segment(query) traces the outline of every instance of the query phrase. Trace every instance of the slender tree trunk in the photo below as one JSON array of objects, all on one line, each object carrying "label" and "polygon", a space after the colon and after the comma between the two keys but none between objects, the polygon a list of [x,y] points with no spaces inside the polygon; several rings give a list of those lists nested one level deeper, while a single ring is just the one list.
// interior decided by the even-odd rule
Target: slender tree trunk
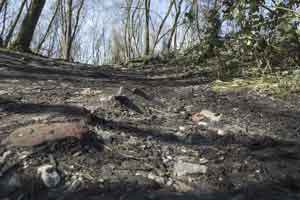
[{"label": "slender tree trunk", "polygon": [[0,47],[4,47],[4,42],[3,40],[4,36],[3,38],[5,31],[6,27],[7,13],[8,2],[6,2],[4,6],[4,10],[2,24],[2,29],[0,35]]},{"label": "slender tree trunk", "polygon": [[71,56],[72,46],[79,28],[79,24],[81,12],[83,8],[85,0],[81,0],[79,7],[77,10],[75,21],[74,22],[76,23],[73,23],[73,0],[68,0],[67,3],[67,10],[65,23],[66,27],[64,33],[65,31],[64,46],[64,59],[71,61]]},{"label": "slender tree trunk", "polygon": [[142,54],[142,50],[140,50],[139,45],[139,39],[140,34],[138,33],[137,26],[140,27],[140,26],[141,25],[136,22],[140,20],[139,14],[137,13],[138,9],[138,7],[140,7],[141,2],[140,0],[137,2],[137,6],[132,10],[131,19],[131,31],[132,41],[134,46],[132,47],[135,49],[133,57],[140,57]]},{"label": "slender tree trunk", "polygon": [[[193,9],[194,17],[194,23],[197,23],[195,24],[196,26],[196,31],[198,34],[198,39],[201,40],[201,30],[199,22],[199,7],[198,2],[197,0],[193,0],[192,9]],[[208,3],[210,3],[209,1]]]},{"label": "slender tree trunk", "polygon": [[172,0],[170,0],[170,2],[167,12],[160,25],[154,41],[153,49],[152,50],[152,54],[154,53],[155,49],[155,48],[159,42],[159,37],[161,33],[163,27],[165,23],[171,12],[172,8],[174,4],[174,1]]},{"label": "slender tree trunk", "polygon": [[176,52],[177,46],[177,25],[176,27],[173,39],[173,47]]},{"label": "slender tree trunk", "polygon": [[145,42],[144,53],[145,56],[149,55],[150,51],[150,35],[149,30],[150,14],[150,8],[151,0],[145,0],[145,31],[144,35],[145,34],[144,38]]},{"label": "slender tree trunk", "polygon": [[0,0],[0,14],[2,10],[7,0]]},{"label": "slender tree trunk", "polygon": [[38,45],[36,49],[36,52],[39,53],[41,49],[42,46],[46,40],[48,36],[53,23],[54,23],[54,21],[57,15],[59,9],[60,3],[61,0],[57,0],[57,4],[53,15],[50,21],[46,31],[44,35]]},{"label": "slender tree trunk", "polygon": [[130,30],[131,32],[130,18],[131,14],[132,0],[127,0],[126,3],[126,17],[124,27],[124,42],[126,54],[126,60],[130,59],[131,57],[131,41]]},{"label": "slender tree trunk", "polygon": [[26,15],[21,25],[20,31],[17,36],[16,40],[14,42],[11,47],[12,49],[16,49],[22,51],[30,51],[30,44],[32,40],[35,29],[40,16],[43,8],[45,4],[46,0],[32,0],[29,11]]},{"label": "slender tree trunk", "polygon": [[6,38],[4,42],[4,46],[7,47],[13,35],[13,33],[15,29],[20,18],[25,6],[27,0],[23,0],[23,1],[19,9],[19,11],[15,19],[10,28]]},{"label": "slender tree trunk", "polygon": [[[168,50],[168,52],[171,48],[172,41],[177,28],[178,20],[181,13],[181,6],[183,2],[183,0],[180,0],[179,4],[177,6],[175,2],[175,6],[176,12],[173,25],[171,33],[169,39],[167,46]],[[175,1],[177,0],[173,0]]]},{"label": "slender tree trunk", "polygon": [[81,2],[76,14],[75,25],[74,24],[74,29],[71,36],[71,43],[70,48],[72,47],[72,43],[74,42],[76,35],[77,31],[78,33],[79,26],[79,22],[81,14],[81,13],[85,0],[81,0]]},{"label": "slender tree trunk", "polygon": [[72,8],[73,4],[73,0],[68,0],[67,3],[67,22],[66,26],[67,26],[66,30],[66,34],[65,41],[66,42],[65,47],[64,58],[69,61],[70,61],[71,57],[71,45],[72,29],[72,12],[73,12]]}]

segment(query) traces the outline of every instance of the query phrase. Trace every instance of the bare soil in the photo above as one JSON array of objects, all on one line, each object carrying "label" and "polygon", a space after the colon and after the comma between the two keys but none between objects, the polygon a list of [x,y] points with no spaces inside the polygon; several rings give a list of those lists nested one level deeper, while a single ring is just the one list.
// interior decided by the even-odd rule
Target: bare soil
[{"label": "bare soil", "polygon": [[[47,142],[37,146],[21,147],[3,144],[0,148],[0,156],[9,151],[9,155],[0,167],[3,174],[0,178],[0,199],[66,199],[87,200],[102,199],[113,200],[146,199],[234,199],[238,200],[259,199],[300,199],[300,147],[299,143],[300,119],[299,97],[296,93],[287,100],[278,100],[268,96],[262,96],[250,90],[221,93],[212,92],[209,78],[201,73],[195,73],[187,66],[149,64],[131,69],[121,66],[97,66],[72,63],[29,55],[0,51],[0,140],[3,141],[16,129],[40,123],[75,121],[86,121],[90,128],[91,139],[66,138],[62,140]],[[191,115],[205,109],[223,115],[216,127],[227,131],[221,135],[192,123]],[[62,179],[60,185],[51,189],[44,186],[37,174],[37,167],[47,164],[56,165]],[[181,159],[207,167],[207,172],[177,176],[174,172],[174,165]],[[10,189],[6,180],[15,173],[21,179],[19,187]],[[122,86],[122,95],[116,95]]]}]

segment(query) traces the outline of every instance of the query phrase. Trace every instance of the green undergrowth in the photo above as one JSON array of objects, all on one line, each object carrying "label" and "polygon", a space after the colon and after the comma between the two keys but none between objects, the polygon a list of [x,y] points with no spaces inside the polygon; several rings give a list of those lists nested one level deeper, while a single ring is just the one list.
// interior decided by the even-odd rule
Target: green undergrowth
[{"label": "green undergrowth", "polygon": [[300,93],[300,71],[299,69],[293,70],[274,73],[272,74],[262,75],[258,77],[244,78],[234,78],[229,81],[222,81],[218,80],[214,81],[212,87],[215,92],[220,92],[237,91],[245,89],[253,90],[263,94],[267,94],[271,95],[275,97],[283,98],[293,93]]}]

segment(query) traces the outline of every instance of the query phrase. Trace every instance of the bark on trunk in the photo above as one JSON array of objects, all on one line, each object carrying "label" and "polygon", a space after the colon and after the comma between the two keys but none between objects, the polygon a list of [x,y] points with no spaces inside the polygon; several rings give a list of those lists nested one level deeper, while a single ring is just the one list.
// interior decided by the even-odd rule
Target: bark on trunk
[{"label": "bark on trunk", "polygon": [[13,33],[18,22],[21,16],[21,14],[22,14],[27,0],[23,0],[22,4],[21,5],[18,13],[15,19],[10,28],[6,38],[4,42],[4,46],[7,47],[13,35]]},{"label": "bark on trunk", "polygon": [[23,51],[30,51],[30,44],[32,40],[35,29],[40,16],[43,8],[45,4],[46,0],[32,0],[29,10],[29,11],[26,15],[21,25],[20,31],[18,34],[16,39],[12,45],[11,48],[16,50]]},{"label": "bark on trunk", "polygon": [[144,54],[145,56],[149,55],[150,51],[150,35],[149,30],[150,14],[150,1],[152,0],[145,0],[145,36],[144,40],[145,44]]},{"label": "bark on trunk", "polygon": [[2,29],[0,33],[1,41],[1,47],[5,47],[3,46],[4,44],[3,38],[6,27],[7,15],[7,11],[8,3],[6,2],[4,6],[4,10],[2,24]]},{"label": "bark on trunk", "polygon": [[72,29],[72,12],[73,12],[72,8],[73,4],[73,0],[68,0],[67,9],[67,26],[65,42],[66,42],[65,47],[65,51],[64,55],[66,60],[70,61],[71,57],[71,45]]},{"label": "bark on trunk", "polygon": [[2,10],[2,9],[4,6],[6,2],[6,0],[0,0],[0,14]]},{"label": "bark on trunk", "polygon": [[41,49],[41,48],[46,40],[49,34],[51,28],[57,15],[59,9],[60,1],[61,0],[57,0],[57,2],[55,10],[53,15],[50,21],[46,31],[44,35],[38,45],[36,49],[36,52],[39,53]]},{"label": "bark on trunk", "polygon": [[183,2],[183,0],[180,0],[179,4],[177,6],[175,1],[175,5],[176,13],[173,25],[169,39],[167,46],[168,50],[169,51],[170,51],[173,38],[176,31],[177,30],[178,20],[180,16],[181,12],[181,6]]},{"label": "bark on trunk", "polygon": [[152,54],[154,54],[155,49],[158,43],[160,42],[159,37],[163,28],[163,27],[169,16],[173,7],[174,3],[174,1],[172,0],[170,0],[170,4],[169,4],[167,12],[160,25],[158,31],[156,35],[156,37],[154,41],[153,49],[152,50]]}]

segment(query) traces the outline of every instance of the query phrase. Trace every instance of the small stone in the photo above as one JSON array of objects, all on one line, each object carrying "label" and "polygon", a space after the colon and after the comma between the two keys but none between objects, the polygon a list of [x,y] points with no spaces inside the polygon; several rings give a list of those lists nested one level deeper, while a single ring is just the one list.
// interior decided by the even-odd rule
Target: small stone
[{"label": "small stone", "polygon": [[46,115],[41,115],[33,117],[32,116],[32,120],[36,122],[45,121],[51,117],[51,115],[49,114],[44,114]]},{"label": "small stone", "polygon": [[165,157],[168,159],[171,160],[173,159],[173,157],[169,155]]},{"label": "small stone", "polygon": [[126,137],[126,133],[122,132],[120,134],[121,137],[125,138]]},{"label": "small stone", "polygon": [[144,175],[139,172],[136,172],[135,176],[141,176]]},{"label": "small stone", "polygon": [[226,157],[222,156],[217,159],[220,161],[224,161],[226,159],[224,158]]},{"label": "small stone", "polygon": [[101,96],[99,99],[100,102],[103,103],[109,102],[113,100],[114,96],[110,95],[111,96]]},{"label": "small stone", "polygon": [[200,114],[202,113],[194,113],[192,116],[192,120],[194,123],[198,123],[205,119],[205,117]]},{"label": "small stone", "polygon": [[208,159],[204,158],[201,158],[200,160],[200,164],[204,164],[208,163]]},{"label": "small stone", "polygon": [[73,192],[77,190],[80,186],[82,183],[82,181],[78,179],[77,179],[73,181],[72,182],[68,187],[67,190],[69,192]]},{"label": "small stone", "polygon": [[99,137],[100,135],[103,140],[105,144],[111,144],[116,134],[115,133],[103,130],[102,128],[97,127],[96,126],[95,131]]},{"label": "small stone", "polygon": [[219,129],[218,128],[217,133],[219,136],[224,136],[225,135],[225,131],[221,129]]},{"label": "small stone", "polygon": [[187,162],[180,160],[179,160],[175,163],[174,168],[174,176],[178,176],[178,177],[187,175],[196,174],[206,174],[208,169],[208,167],[204,165]]},{"label": "small stone", "polygon": [[208,123],[206,122],[200,121],[199,123],[198,121],[198,126],[206,128],[204,127],[208,127]]},{"label": "small stone", "polygon": [[148,176],[148,178],[155,181],[160,184],[164,184],[165,182],[164,178],[156,175],[152,173],[149,173]]},{"label": "small stone", "polygon": [[102,178],[101,177],[98,181],[101,183],[104,183],[105,180]]},{"label": "small stone", "polygon": [[173,134],[175,135],[179,138],[177,139],[184,139],[186,137],[185,133],[181,132],[182,131],[178,131]]},{"label": "small stone", "polygon": [[30,164],[29,162],[25,160],[23,163],[23,169],[25,169],[29,168]]},{"label": "small stone", "polygon": [[178,130],[179,129],[181,131],[185,131],[186,129],[187,128],[183,126],[179,126]]},{"label": "small stone", "polygon": [[172,186],[174,183],[173,179],[170,179],[170,177],[166,184],[168,186]]},{"label": "small stone", "polygon": [[220,114],[213,113],[212,111],[208,110],[202,110],[201,112],[193,114],[192,119],[193,122],[197,123],[204,120],[204,119],[208,119],[211,122],[219,122],[221,119],[222,115]]},{"label": "small stone", "polygon": [[184,116],[188,113],[185,111],[180,111],[180,114]]},{"label": "small stone", "polygon": [[130,136],[128,140],[127,141],[128,144],[133,145],[137,145],[138,143],[138,138],[133,136]]},{"label": "small stone", "polygon": [[163,163],[167,163],[173,160],[173,157],[169,155],[165,156],[163,156],[162,159]]},{"label": "small stone", "polygon": [[8,94],[9,92],[4,90],[0,90],[0,95]]},{"label": "small stone", "polygon": [[77,153],[76,151],[73,155],[73,157],[77,157],[81,155],[83,153],[79,151]]},{"label": "small stone", "polygon": [[187,153],[187,150],[183,147],[181,150],[182,153]]},{"label": "small stone", "polygon": [[85,88],[79,93],[82,95],[87,96],[92,94],[92,92],[91,88]]},{"label": "small stone", "polygon": [[61,179],[60,175],[59,174],[55,168],[54,166],[50,165],[42,165],[44,166],[40,166],[37,170],[38,175],[40,176],[43,182],[48,188],[52,188],[57,186],[60,183]]},{"label": "small stone", "polygon": [[240,109],[239,108],[235,108],[237,107],[233,108],[233,111],[236,112]]},{"label": "small stone", "polygon": [[4,164],[8,157],[9,156],[13,153],[11,151],[7,151],[5,152],[4,152],[2,156],[0,158],[0,164]]},{"label": "small stone", "polygon": [[193,105],[188,105],[190,106],[185,106],[185,110],[190,113],[191,111],[192,113]]}]

